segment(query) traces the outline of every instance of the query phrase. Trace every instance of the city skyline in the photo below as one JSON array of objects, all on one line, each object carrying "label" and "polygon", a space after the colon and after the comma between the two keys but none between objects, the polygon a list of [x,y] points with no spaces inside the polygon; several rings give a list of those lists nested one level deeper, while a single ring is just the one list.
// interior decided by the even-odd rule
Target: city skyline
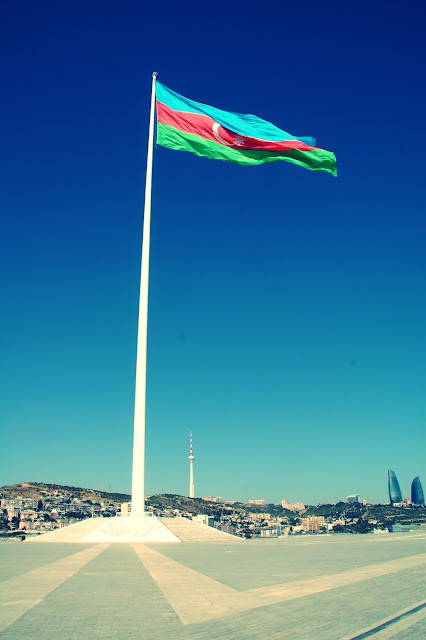
[{"label": "city skyline", "polygon": [[[151,75],[188,98],[229,111],[254,113],[295,134],[316,136],[318,145],[336,153],[339,175],[316,174],[286,163],[244,168],[158,147],[154,149],[147,389],[146,494],[188,492],[187,433],[197,434],[197,495],[307,503],[333,502],[355,493],[369,502],[387,502],[386,469],[394,469],[407,499],[414,476],[425,479],[425,286],[423,150],[426,91],[418,80],[423,71],[422,7],[360,5],[350,13],[340,5],[277,6],[273,26],[268,15],[254,17],[220,4],[237,36],[257,33],[257,47],[243,51],[230,40],[217,47],[218,24],[211,24],[207,6],[183,20],[176,6],[167,2],[160,35],[155,27],[155,10],[125,0],[121,5],[96,1],[87,6],[7,6],[4,11],[5,36],[0,46],[6,64],[2,70],[3,184],[0,203],[4,216],[0,253],[2,304],[0,330],[2,354],[0,419],[5,455],[0,485],[29,480],[130,492],[140,256]],[[286,47],[282,43],[283,25],[303,25],[303,51],[298,30],[286,29]],[[194,27],[205,20],[204,32]]]},{"label": "city skyline", "polygon": [[[402,492],[398,481],[396,475],[392,470],[388,470],[388,476],[387,489],[388,499],[383,501],[374,502],[359,494],[343,495],[333,501],[319,500],[316,504],[335,504],[339,502],[352,502],[372,504],[380,504],[407,503],[416,506],[424,506],[424,494],[420,477],[416,476],[411,483],[411,490]],[[195,498],[212,502],[234,503],[234,502],[260,505],[277,504],[287,507],[291,510],[296,507],[300,510],[304,508],[303,502],[287,502],[287,496],[283,496],[276,502],[262,497],[242,499],[238,496],[231,495],[224,498],[217,495],[204,495],[195,496],[193,477],[192,463],[195,458],[192,453],[192,437],[191,439],[189,461],[190,462],[189,489],[188,493],[176,494],[184,497]],[[100,486],[96,487],[84,487],[88,490],[116,493],[118,495],[123,492],[113,490],[111,486]],[[59,483],[47,483],[49,484],[61,486]],[[130,492],[125,495],[132,496]],[[193,490],[191,496],[191,486]],[[305,503],[313,505],[315,503]],[[18,487],[20,483],[16,483]],[[75,485],[77,489],[79,485]]]}]

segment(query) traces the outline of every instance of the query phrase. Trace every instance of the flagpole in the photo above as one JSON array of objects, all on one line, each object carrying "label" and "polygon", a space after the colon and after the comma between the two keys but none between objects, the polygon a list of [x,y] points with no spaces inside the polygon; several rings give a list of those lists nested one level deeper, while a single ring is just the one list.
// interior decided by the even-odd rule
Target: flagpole
[{"label": "flagpole", "polygon": [[138,327],[135,396],[133,454],[132,477],[132,516],[145,516],[144,478],[145,472],[145,432],[147,341],[148,295],[150,236],[151,198],[153,150],[155,107],[155,84],[157,73],[153,71],[152,78],[152,85],[147,162],[144,213],[140,287]]}]

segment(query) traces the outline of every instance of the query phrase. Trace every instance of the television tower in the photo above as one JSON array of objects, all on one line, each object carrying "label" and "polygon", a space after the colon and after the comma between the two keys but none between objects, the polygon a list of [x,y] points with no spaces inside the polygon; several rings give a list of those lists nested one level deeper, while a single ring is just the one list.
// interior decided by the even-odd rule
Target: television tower
[{"label": "television tower", "polygon": [[189,493],[189,497],[194,499],[195,495],[194,490],[193,469],[193,465],[194,457],[193,452],[192,435],[192,431],[190,434],[190,453],[188,457],[190,465],[190,472]]}]

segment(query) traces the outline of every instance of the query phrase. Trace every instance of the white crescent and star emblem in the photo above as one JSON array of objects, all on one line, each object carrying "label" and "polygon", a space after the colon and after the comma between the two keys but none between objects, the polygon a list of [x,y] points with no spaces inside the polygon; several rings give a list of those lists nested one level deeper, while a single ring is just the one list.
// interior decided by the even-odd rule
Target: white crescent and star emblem
[{"label": "white crescent and star emblem", "polygon": [[229,147],[233,147],[235,146],[240,147],[245,146],[244,138],[237,134],[233,134],[223,127],[221,128],[232,138],[232,142],[226,141],[219,133],[219,129],[220,125],[216,122],[212,126],[212,130],[213,134],[218,141],[222,144]]}]

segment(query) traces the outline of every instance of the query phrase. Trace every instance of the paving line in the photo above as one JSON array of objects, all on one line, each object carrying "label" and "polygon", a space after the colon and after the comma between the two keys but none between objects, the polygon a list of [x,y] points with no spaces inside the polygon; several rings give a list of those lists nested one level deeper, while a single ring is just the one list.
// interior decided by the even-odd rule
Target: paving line
[{"label": "paving line", "polygon": [[392,533],[392,537],[384,536],[385,537],[379,536],[376,538],[369,540],[369,542],[379,543],[386,542],[409,541],[416,541],[426,538],[426,534],[419,534],[415,533],[411,535],[407,533],[397,537]]},{"label": "paving line", "polygon": [[409,608],[401,611],[389,618],[382,620],[374,625],[374,627],[364,628],[355,635],[351,634],[344,637],[340,640],[367,640],[369,637],[372,640],[389,640],[422,620],[426,617],[426,602],[421,602],[410,606]]},{"label": "paving line", "polygon": [[99,544],[64,558],[0,583],[0,633],[12,624],[30,609],[39,603],[54,590],[107,548],[109,544]]},{"label": "paving line", "polygon": [[246,610],[261,606],[255,596],[246,595],[238,591],[165,556],[141,543],[135,543],[131,546],[181,621],[183,625],[202,623]]},{"label": "paving line", "polygon": [[267,606],[342,587],[363,581],[418,567],[426,563],[426,553],[333,574],[244,591],[238,591],[190,568],[142,544],[132,544],[133,549],[180,619],[183,625],[197,624],[260,607]]},{"label": "paving line", "polygon": [[426,554],[416,554],[416,555],[366,566],[333,574],[307,579],[254,589],[244,592],[261,598],[264,604],[272,604],[321,592],[343,587],[366,580],[383,576],[414,568],[418,568],[426,563]]}]

